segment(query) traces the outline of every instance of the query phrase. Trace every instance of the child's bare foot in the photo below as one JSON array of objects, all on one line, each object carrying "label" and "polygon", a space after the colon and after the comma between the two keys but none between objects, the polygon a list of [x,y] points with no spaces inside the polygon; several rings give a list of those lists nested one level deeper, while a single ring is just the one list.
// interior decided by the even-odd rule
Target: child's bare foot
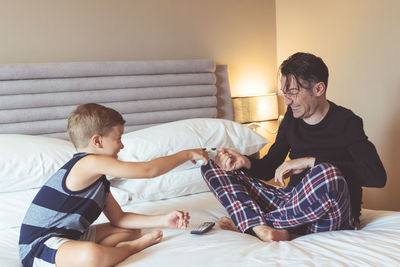
[{"label": "child's bare foot", "polygon": [[234,223],[232,219],[225,216],[220,218],[219,219],[219,224],[221,228],[225,230],[229,230],[233,231],[240,232]]},{"label": "child's bare foot", "polygon": [[156,230],[145,234],[139,238],[135,240],[120,242],[116,247],[124,246],[128,245],[129,246],[135,247],[140,250],[160,242],[162,239],[163,234],[161,230]]},{"label": "child's bare foot", "polygon": [[271,227],[264,225],[259,225],[252,228],[252,229],[259,239],[266,242],[271,241],[285,241],[289,240],[289,233],[287,230],[283,230],[275,229]]},{"label": "child's bare foot", "polygon": [[160,242],[161,241],[163,236],[163,232],[161,230],[157,230],[149,233],[144,234],[139,240],[143,240],[143,242],[146,242],[149,246]]}]

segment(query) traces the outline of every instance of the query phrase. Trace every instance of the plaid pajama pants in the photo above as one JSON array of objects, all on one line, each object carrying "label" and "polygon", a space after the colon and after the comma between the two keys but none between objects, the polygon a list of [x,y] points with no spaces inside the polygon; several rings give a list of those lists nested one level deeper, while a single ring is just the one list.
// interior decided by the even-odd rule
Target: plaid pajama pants
[{"label": "plaid pajama pants", "polygon": [[339,170],[331,164],[325,163],[318,164],[311,169],[296,187],[277,188],[265,184],[257,179],[250,177],[243,171],[224,171],[210,159],[208,164],[201,168],[203,177],[210,189],[225,208],[235,224],[241,232],[252,232],[251,228],[258,225],[267,225],[276,229],[286,229],[293,233],[304,234],[327,231],[353,229],[349,194],[346,182]]}]

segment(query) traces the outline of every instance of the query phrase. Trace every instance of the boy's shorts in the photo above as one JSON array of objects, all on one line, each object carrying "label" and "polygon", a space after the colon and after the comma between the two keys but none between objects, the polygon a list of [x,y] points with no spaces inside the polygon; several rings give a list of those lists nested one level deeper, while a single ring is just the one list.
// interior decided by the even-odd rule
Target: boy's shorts
[{"label": "boy's shorts", "polygon": [[[47,255],[40,254],[40,258],[35,257],[33,264],[33,266],[42,267],[48,267],[52,266],[52,267],[56,266],[55,263],[55,256],[56,252],[60,247],[63,244],[68,241],[72,241],[71,239],[60,237],[51,237],[42,244],[41,246],[45,246],[47,251],[51,251],[54,252]],[[93,225],[88,228],[88,229],[81,237],[78,241],[89,241],[93,242],[95,241],[96,233],[96,227],[97,226]],[[46,260],[43,259],[46,258]]]}]

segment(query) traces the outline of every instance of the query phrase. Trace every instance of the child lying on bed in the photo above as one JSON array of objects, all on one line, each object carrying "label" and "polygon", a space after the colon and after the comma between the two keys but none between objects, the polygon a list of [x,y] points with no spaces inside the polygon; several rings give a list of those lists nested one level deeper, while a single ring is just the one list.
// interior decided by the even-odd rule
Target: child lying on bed
[{"label": "child lying on bed", "polygon": [[[157,158],[148,162],[122,162],[117,159],[117,155],[124,146],[121,142],[125,121],[117,111],[97,104],[86,104],[78,106],[71,114],[68,121],[68,133],[78,153],[49,179],[39,191],[28,210],[22,223],[19,244],[20,257],[24,266],[40,265],[73,266],[114,266],[132,254],[139,252],[145,248],[161,241],[162,237],[162,231],[154,231],[144,235],[140,235],[140,227],[152,227],[187,228],[189,217],[188,213],[183,211],[173,211],[165,215],[145,215],[123,212],[110,192],[110,184],[107,180],[105,174],[115,177],[138,178],[152,178],[163,174],[187,161],[203,160],[207,162],[208,158],[207,153],[201,149],[185,150],[169,156]],[[90,226],[103,211],[110,223]]]}]

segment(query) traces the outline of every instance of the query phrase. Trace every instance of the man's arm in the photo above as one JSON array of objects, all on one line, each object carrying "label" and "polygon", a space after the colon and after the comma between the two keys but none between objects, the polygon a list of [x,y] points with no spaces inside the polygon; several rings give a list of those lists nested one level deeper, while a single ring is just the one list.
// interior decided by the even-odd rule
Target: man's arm
[{"label": "man's arm", "polygon": [[283,163],[276,169],[274,178],[275,182],[279,182],[283,187],[285,185],[284,180],[285,178],[290,177],[293,175],[302,173],[305,170],[311,168],[315,165],[315,160],[317,160],[313,157],[302,157],[304,158],[299,158],[291,160],[286,161]]},{"label": "man's arm", "polygon": [[288,120],[287,114],[286,114],[280,125],[276,139],[274,143],[270,148],[267,154],[261,159],[249,158],[251,165],[250,169],[248,169],[248,173],[254,177],[263,180],[271,180],[275,175],[275,171],[285,160],[290,148],[286,136]]},{"label": "man's arm", "polygon": [[246,169],[250,175],[256,178],[267,181],[275,177],[275,171],[284,161],[289,151],[289,146],[286,135],[288,119],[286,115],[279,128],[277,136],[275,141],[270,148],[267,154],[261,159],[257,159],[242,155],[231,149],[221,149],[215,159],[215,161],[219,167],[226,171],[236,170],[241,168]]},{"label": "man's arm", "polygon": [[345,177],[352,177],[355,179],[350,183],[356,183],[361,186],[372,187],[384,187],[387,179],[385,170],[375,147],[368,139],[363,129],[363,123],[361,118],[355,116],[347,122],[344,138],[349,141],[346,149],[351,157],[351,161],[332,161],[319,158],[316,159],[316,164],[326,161],[331,163],[340,169],[343,173]]}]

